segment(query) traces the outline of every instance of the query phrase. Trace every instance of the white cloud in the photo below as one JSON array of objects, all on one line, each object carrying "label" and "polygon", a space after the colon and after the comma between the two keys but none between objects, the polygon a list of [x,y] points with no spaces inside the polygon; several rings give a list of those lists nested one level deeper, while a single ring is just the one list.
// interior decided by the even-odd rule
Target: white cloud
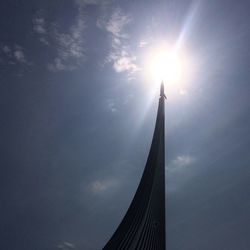
[{"label": "white cloud", "polygon": [[59,25],[54,25],[53,34],[53,38],[55,42],[57,55],[52,63],[48,64],[48,69],[54,72],[59,71],[69,71],[74,69],[78,67],[86,60],[85,45],[84,36],[84,32],[86,28],[85,19],[84,14],[80,8],[76,22],[70,28],[68,32],[61,32]]},{"label": "white cloud", "polygon": [[127,37],[126,33],[124,33],[124,29],[132,20],[130,16],[123,14],[121,10],[120,9],[116,9],[113,13],[108,21],[105,26],[106,30],[112,34],[116,39],[120,38],[124,38]]},{"label": "white cloud", "polygon": [[88,188],[92,193],[97,194],[103,193],[113,188],[118,186],[119,182],[115,179],[108,179],[104,180],[96,180],[90,183],[90,184]]},{"label": "white cloud", "polygon": [[15,57],[17,61],[24,63],[26,62],[25,56],[23,51],[20,49],[16,49],[14,52],[14,57]]},{"label": "white cloud", "polygon": [[111,63],[116,72],[120,73],[121,72],[126,72],[130,74],[133,74],[140,69],[136,63],[136,57],[132,52],[130,47],[128,43],[129,35],[125,31],[126,26],[131,23],[132,19],[129,15],[124,14],[120,9],[116,9],[112,14],[110,18],[107,21],[104,17],[97,20],[97,26],[102,29],[106,30],[111,36],[111,50],[109,54],[106,59],[106,63]]},{"label": "white cloud", "polygon": [[48,69],[53,72],[61,71],[66,70],[72,70],[74,69],[73,65],[71,69],[68,64],[67,68],[64,64],[63,64],[61,59],[58,57],[56,58],[55,58],[53,63],[51,63],[48,65]]},{"label": "white cloud", "polygon": [[64,242],[61,244],[57,245],[57,248],[63,250],[68,250],[75,249],[75,245],[69,242]]},{"label": "white cloud", "polygon": [[173,160],[172,164],[174,168],[179,167],[185,167],[190,165],[194,163],[195,162],[195,158],[189,155],[180,155],[176,157],[177,158]]},{"label": "white cloud", "polygon": [[16,62],[27,65],[31,65],[34,64],[30,61],[28,61],[26,56],[24,52],[24,48],[19,45],[15,45],[14,48],[13,50],[12,48],[13,54],[13,56],[16,61]]},{"label": "white cloud", "polygon": [[175,172],[184,168],[190,166],[194,163],[196,162],[196,158],[190,155],[179,155],[173,160],[172,161],[168,166],[167,164],[167,169],[166,167],[167,172],[171,173],[175,173]]},{"label": "white cloud", "polygon": [[115,101],[112,99],[108,99],[107,102],[107,106],[108,110],[112,112],[113,113],[117,111],[117,106],[116,108]]},{"label": "white cloud", "polygon": [[[41,12],[36,15],[33,20],[33,29],[38,36],[38,39],[44,44],[48,46],[55,46],[56,53],[53,59],[47,65],[48,69],[53,72],[64,71],[71,71],[77,68],[87,60],[86,55],[85,32],[87,26],[86,23],[86,17],[85,8],[89,5],[100,5],[109,4],[109,0],[104,1],[94,0],[74,0],[78,8],[78,14],[75,23],[66,31],[56,22],[49,24],[48,22]],[[131,23],[132,19],[129,15],[124,14],[118,7],[113,12],[109,18],[102,17],[97,20],[97,25],[98,27],[107,31],[111,38],[111,49],[108,55],[105,59],[104,64],[110,63],[116,72],[127,72],[131,80],[133,78],[132,74],[133,74],[140,69],[136,63],[136,58],[131,49],[128,43],[129,36],[126,34],[125,29],[127,25]]]},{"label": "white cloud", "polygon": [[142,48],[146,47],[149,43],[147,41],[143,40],[142,39],[139,43],[139,47]]},{"label": "white cloud", "polygon": [[41,43],[42,43],[48,46],[49,44],[48,39],[45,37],[40,37],[39,39]]},{"label": "white cloud", "polygon": [[33,29],[34,31],[39,37],[40,42],[47,46],[49,45],[49,39],[48,24],[45,19],[42,13],[38,13],[33,19]]},{"label": "white cloud", "polygon": [[9,65],[23,64],[24,65],[29,65],[33,64],[31,62],[27,60],[27,57],[24,51],[24,48],[17,44],[13,45],[15,46],[6,45],[6,44],[2,46],[3,57],[2,58],[1,63],[5,63]]},{"label": "white cloud", "polygon": [[123,100],[123,104],[126,105],[134,98],[134,95],[132,94],[130,94],[124,97],[126,98]]},{"label": "white cloud", "polygon": [[75,21],[69,29],[65,31],[60,25],[60,24],[55,22],[49,23],[41,12],[36,15],[33,20],[33,29],[37,35],[40,41],[47,46],[55,46],[54,51],[56,52],[54,57],[51,62],[48,63],[48,69],[53,72],[62,71],[70,71],[78,67],[86,60],[85,45],[85,32],[86,26],[84,10],[84,5],[81,5],[79,0],[78,9],[78,14],[76,17]]},{"label": "white cloud", "polygon": [[11,48],[9,46],[5,45],[2,47],[3,52],[7,54],[10,52],[11,52]]},{"label": "white cloud", "polygon": [[111,1],[109,0],[75,0],[75,3],[80,6],[83,7],[87,6],[88,5],[102,5],[107,4]]},{"label": "white cloud", "polygon": [[197,160],[195,157],[187,154],[182,154],[184,155],[179,155],[174,159],[166,166],[165,177],[170,176],[167,189],[168,189],[168,192],[174,192],[178,191],[181,186],[194,175],[194,168],[196,164]]},{"label": "white cloud", "polygon": [[125,56],[117,57],[113,65],[116,71],[119,72],[126,71],[130,72],[134,72],[137,71],[137,65],[135,64],[136,58],[137,57],[126,55],[128,56]]},{"label": "white cloud", "polygon": [[36,33],[41,34],[46,34],[47,32],[46,28],[45,27],[45,19],[42,17],[35,17],[33,20],[33,28]]}]

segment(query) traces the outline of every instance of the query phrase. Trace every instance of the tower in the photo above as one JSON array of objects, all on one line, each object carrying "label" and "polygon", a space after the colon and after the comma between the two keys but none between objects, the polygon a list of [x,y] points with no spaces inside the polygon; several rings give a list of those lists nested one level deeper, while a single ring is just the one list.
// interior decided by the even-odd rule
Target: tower
[{"label": "tower", "polygon": [[160,94],[156,122],[152,142],[146,164],[142,177],[134,197],[125,216],[115,232],[102,250],[165,250],[166,246],[165,223],[165,110],[164,105],[166,97],[164,93],[164,86],[162,82],[160,90]]}]

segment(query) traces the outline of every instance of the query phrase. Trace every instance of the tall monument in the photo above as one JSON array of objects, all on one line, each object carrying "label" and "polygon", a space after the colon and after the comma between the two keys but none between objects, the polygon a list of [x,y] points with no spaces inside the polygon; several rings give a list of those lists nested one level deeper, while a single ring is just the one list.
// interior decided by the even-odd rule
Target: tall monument
[{"label": "tall monument", "polygon": [[155,128],[151,146],[143,174],[135,195],[125,216],[115,232],[102,250],[166,250],[165,218],[165,113],[164,105],[166,97],[164,93],[164,86],[162,82],[161,87]]}]

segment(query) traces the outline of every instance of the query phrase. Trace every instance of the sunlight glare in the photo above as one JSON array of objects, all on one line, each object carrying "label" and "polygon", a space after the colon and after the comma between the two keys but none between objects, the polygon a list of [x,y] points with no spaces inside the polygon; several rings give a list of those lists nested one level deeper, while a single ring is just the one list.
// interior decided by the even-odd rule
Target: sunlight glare
[{"label": "sunlight glare", "polygon": [[165,81],[163,82],[168,85],[172,85],[177,83],[181,80],[182,70],[182,63],[180,57],[176,51],[174,50],[169,50],[165,48],[161,48],[154,50],[151,55],[149,61],[150,62],[149,69],[152,80],[158,85],[161,81]]}]

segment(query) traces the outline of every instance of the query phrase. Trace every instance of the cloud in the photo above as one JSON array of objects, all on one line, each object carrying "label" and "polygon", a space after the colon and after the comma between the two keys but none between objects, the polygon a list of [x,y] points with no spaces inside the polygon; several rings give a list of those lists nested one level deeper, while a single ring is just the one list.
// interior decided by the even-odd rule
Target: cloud
[{"label": "cloud", "polygon": [[128,94],[130,95],[126,95],[120,98],[118,102],[117,98],[110,98],[106,100],[106,104],[105,108],[109,111],[113,113],[116,113],[118,111],[118,107],[117,103],[119,103],[121,105],[127,105],[134,97],[134,95],[132,94]]},{"label": "cloud", "polygon": [[68,250],[75,249],[75,245],[69,242],[64,242],[61,244],[57,245],[57,248],[63,250]]},{"label": "cloud", "polygon": [[67,65],[67,66],[63,63],[61,58],[58,57],[54,59],[54,62],[49,64],[48,67],[49,70],[54,72],[58,71],[69,70],[73,70],[74,68],[73,66]]},{"label": "cloud", "polygon": [[132,94],[130,94],[126,96],[125,97],[123,101],[123,104],[126,105],[134,98],[134,95]]},{"label": "cloud", "polygon": [[148,44],[148,42],[142,40],[142,41],[139,42],[139,47],[142,48],[146,47]]},{"label": "cloud", "polygon": [[119,56],[115,57],[114,58],[114,62],[113,66],[116,71],[119,72],[127,71],[128,72],[136,72],[138,69],[137,65],[135,64],[136,58],[137,57],[129,55],[126,51],[122,51]]},{"label": "cloud", "polygon": [[19,45],[15,45],[13,51],[13,55],[17,62],[23,64],[27,65],[31,65],[34,64],[30,61],[28,61],[26,56],[24,52],[24,48]]},{"label": "cloud", "polygon": [[112,112],[113,113],[117,111],[117,106],[116,108],[115,101],[112,99],[108,99],[107,102],[107,106],[108,110]]},{"label": "cloud", "polygon": [[178,190],[192,175],[194,172],[192,166],[197,160],[196,158],[190,155],[179,155],[174,159],[166,166],[166,169],[165,174],[167,179],[168,177],[168,184],[167,186],[168,192],[174,192]]},{"label": "cloud", "polygon": [[107,4],[111,2],[110,0],[75,0],[75,3],[80,6],[83,7],[87,6],[88,5],[102,5]]},{"label": "cloud", "polygon": [[132,52],[128,42],[129,36],[125,31],[126,26],[131,23],[132,19],[129,15],[124,14],[118,7],[112,14],[108,20],[101,18],[97,20],[97,27],[106,30],[110,34],[111,38],[111,50],[105,61],[107,63],[111,63],[116,72],[120,73],[121,72],[126,72],[131,75],[138,71],[140,69],[136,63],[136,56]]},{"label": "cloud", "polygon": [[41,34],[46,34],[47,32],[47,31],[45,27],[45,19],[42,17],[35,17],[33,20],[33,29],[36,33]]},{"label": "cloud", "polygon": [[194,163],[196,162],[196,158],[190,155],[180,155],[170,162],[170,163],[166,168],[166,172],[171,173],[177,173],[176,171],[180,170],[186,167],[190,166]]},{"label": "cloud", "polygon": [[39,13],[33,19],[33,29],[36,34],[38,34],[40,42],[48,46],[49,44],[49,40],[48,24],[45,19],[42,15],[43,14]]},{"label": "cloud", "polygon": [[195,162],[195,158],[189,155],[180,155],[176,157],[177,158],[173,160],[172,165],[175,168],[185,167],[190,165],[194,163]]},{"label": "cloud", "polygon": [[127,180],[131,178],[131,173],[134,173],[135,169],[134,165],[130,163],[125,161],[117,160],[114,157],[114,161],[106,167],[100,171],[94,173],[90,173],[91,176],[86,176],[81,183],[81,190],[85,193],[86,197],[96,198],[94,196],[102,196],[102,198],[106,198],[117,194],[124,191],[123,187],[124,187],[128,184]]},{"label": "cloud", "polygon": [[2,51],[7,54],[10,52],[11,52],[11,48],[9,46],[5,45],[2,47]]},{"label": "cloud", "polygon": [[14,52],[14,56],[16,59],[18,61],[22,63],[25,63],[26,61],[24,53],[21,47],[17,48],[16,49]]},{"label": "cloud", "polygon": [[84,32],[86,28],[85,19],[84,14],[80,8],[76,22],[70,28],[68,32],[61,32],[59,25],[54,25],[53,36],[56,46],[56,56],[53,62],[48,65],[48,69],[53,72],[65,70],[63,71],[70,71],[78,67],[86,60],[85,45],[84,36]]},{"label": "cloud", "polygon": [[85,22],[84,6],[79,3],[82,1],[79,1],[78,8],[78,14],[76,17],[75,21],[68,30],[63,29],[58,22],[53,22],[49,23],[41,12],[35,15],[33,19],[33,30],[37,35],[39,40],[45,45],[50,47],[54,46],[55,55],[51,62],[49,62],[47,66],[49,70],[53,72],[64,71],[69,71],[73,70],[77,68],[86,60],[85,38],[86,20]]},{"label": "cloud", "polygon": [[41,37],[39,38],[40,42],[48,46],[49,44],[48,39],[44,36],[45,37]]},{"label": "cloud", "polygon": [[119,38],[124,38],[128,36],[124,33],[124,28],[132,21],[131,17],[122,13],[121,9],[116,9],[113,13],[108,21],[105,25],[106,30],[112,34],[117,41],[118,41]]},{"label": "cloud", "polygon": [[90,190],[90,192],[94,194],[98,194],[103,193],[118,186],[119,182],[115,179],[108,179],[104,180],[96,180],[90,183],[89,187],[88,185],[88,190]]},{"label": "cloud", "polygon": [[26,65],[31,65],[32,63],[33,62],[29,61],[28,60],[23,47],[17,44],[13,45],[15,46],[6,45],[7,44],[3,45],[1,49],[2,51],[3,57],[0,59],[2,59],[2,63],[5,63],[11,65],[21,64]]},{"label": "cloud", "polygon": [[[47,65],[48,70],[53,72],[66,71],[71,71],[77,68],[87,60],[86,54],[85,33],[87,27],[86,20],[86,6],[91,5],[102,5],[107,4],[111,1],[85,0],[75,0],[75,3],[78,8],[78,14],[74,24],[65,31],[58,22],[49,23],[41,12],[35,15],[33,19],[33,29],[42,43],[48,46],[55,46],[55,56]],[[129,15],[124,14],[120,8],[116,8],[108,18],[103,16],[97,20],[97,27],[105,30],[110,35],[111,41],[111,48],[109,53],[104,60],[104,64],[110,63],[116,72],[127,72],[130,76],[140,69],[136,63],[136,56],[133,54],[128,42],[129,40],[129,35],[125,33],[125,28],[131,23],[132,19]]]}]

